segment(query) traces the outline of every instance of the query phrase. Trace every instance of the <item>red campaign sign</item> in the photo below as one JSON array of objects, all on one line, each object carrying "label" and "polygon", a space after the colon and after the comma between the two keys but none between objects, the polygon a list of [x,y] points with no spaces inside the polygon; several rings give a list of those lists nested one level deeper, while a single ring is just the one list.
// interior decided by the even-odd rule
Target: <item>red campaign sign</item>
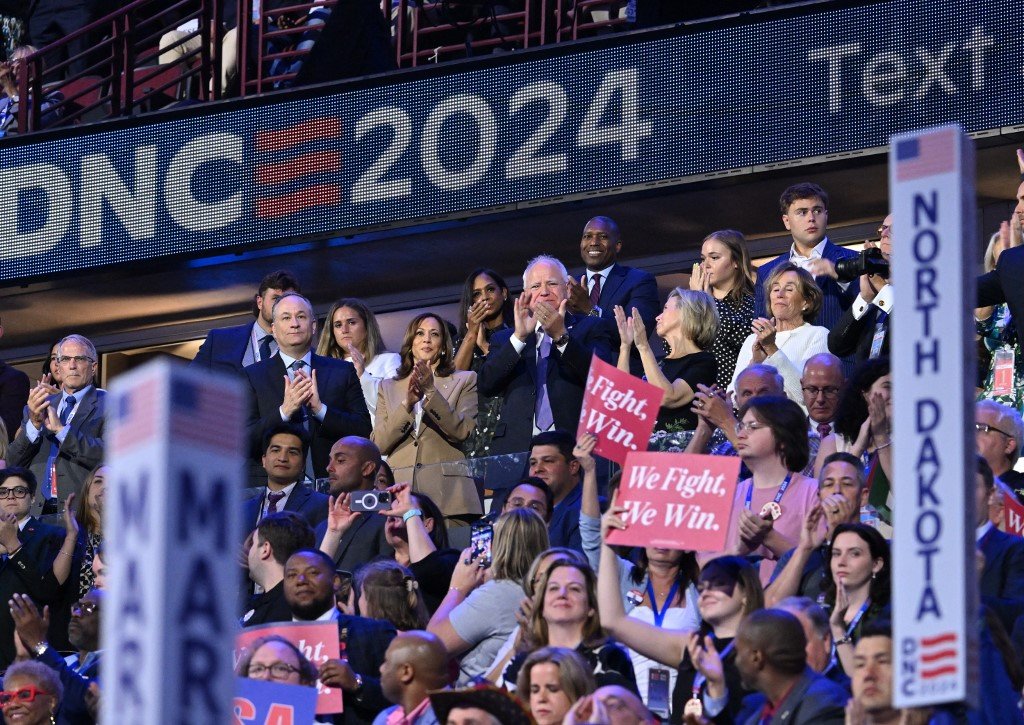
[{"label": "red campaign sign", "polygon": [[1020,536],[1024,536],[1024,506],[1017,499],[1013,492],[1003,488],[1003,493],[1005,532]]},{"label": "red campaign sign", "polygon": [[656,452],[630,453],[626,459],[615,503],[628,509],[621,515],[628,525],[626,529],[609,531],[608,544],[715,552],[725,550],[740,465],[739,457]]},{"label": "red campaign sign", "polygon": [[621,464],[625,461],[628,453],[646,450],[664,395],[664,391],[605,362],[594,354],[589,370],[577,434],[577,438],[587,431],[599,437],[594,453]]},{"label": "red campaign sign", "polygon": [[[340,641],[338,625],[336,621],[322,622],[281,622],[243,629],[236,639],[235,659],[236,667],[238,662],[244,655],[249,645],[256,640],[271,635],[278,635],[292,643],[318,668],[329,659],[340,659]],[[317,684],[318,695],[316,711],[317,715],[341,713],[343,709],[341,690],[323,686],[318,679]]]}]

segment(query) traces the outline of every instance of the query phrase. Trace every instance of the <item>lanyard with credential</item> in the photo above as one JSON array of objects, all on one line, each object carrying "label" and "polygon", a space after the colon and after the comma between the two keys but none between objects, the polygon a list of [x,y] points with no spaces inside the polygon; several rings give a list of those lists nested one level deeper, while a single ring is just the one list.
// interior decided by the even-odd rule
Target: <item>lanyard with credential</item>
[{"label": "lanyard with credential", "polygon": [[647,588],[647,595],[649,599],[654,618],[654,623],[656,627],[661,628],[666,615],[679,590],[679,584],[678,580],[674,582],[662,607],[659,611],[655,597],[655,595],[651,581],[648,579]]},{"label": "lanyard with credential", "polygon": [[[706,680],[704,674],[697,670],[694,679],[692,687],[692,699],[699,699],[700,691]],[[735,639],[719,654],[720,661],[724,662],[726,658],[735,646]],[[694,666],[696,669],[696,665],[694,662]]]},{"label": "lanyard with credential", "polygon": [[870,607],[871,601],[869,596],[864,602],[853,619],[847,627],[845,636],[848,638],[852,636],[853,631],[855,630],[868,608]]},{"label": "lanyard with credential", "polygon": [[[789,473],[780,485],[779,489],[774,498],[774,503],[778,505],[791,482],[792,473]],[[750,510],[753,490],[753,483],[751,480],[751,484],[746,493],[745,504],[745,509]]]}]

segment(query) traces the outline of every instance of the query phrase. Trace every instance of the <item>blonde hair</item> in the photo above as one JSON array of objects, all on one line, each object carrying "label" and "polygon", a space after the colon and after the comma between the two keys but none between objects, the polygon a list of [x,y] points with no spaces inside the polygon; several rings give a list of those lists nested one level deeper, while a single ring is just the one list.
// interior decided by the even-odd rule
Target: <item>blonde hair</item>
[{"label": "blonde hair", "polygon": [[669,300],[675,298],[677,302],[677,308],[680,312],[681,327],[684,335],[690,338],[699,349],[706,350],[712,346],[720,324],[718,311],[713,299],[705,292],[686,289],[677,286],[669,295]]},{"label": "blonde hair", "polygon": [[763,288],[769,311],[772,287],[782,275],[790,271],[797,275],[799,291],[806,303],[806,307],[802,312],[802,317],[805,322],[809,323],[813,321],[821,308],[823,300],[823,293],[810,273],[791,262],[784,262],[773,269],[763,284]]},{"label": "blonde hair", "polygon": [[343,307],[347,307],[355,311],[362,321],[367,333],[361,351],[368,366],[378,354],[386,351],[379,325],[373,312],[363,301],[355,298],[343,298],[334,302],[330,308],[325,320],[316,351],[317,355],[344,359],[347,351],[341,349],[333,333],[333,318],[336,312]]},{"label": "blonde hair", "polygon": [[506,579],[515,581],[521,585],[526,578],[535,557],[549,547],[549,537],[546,523],[539,515],[527,509],[513,509],[501,515],[495,524],[492,546],[492,575],[495,580]]},{"label": "blonde hair", "polygon": [[596,688],[596,683],[592,669],[579,653],[569,649],[558,647],[545,647],[535,651],[527,657],[520,669],[517,679],[517,693],[521,700],[529,701],[532,668],[536,665],[550,663],[556,665],[559,671],[559,682],[570,702],[574,702],[585,696],[593,693]]}]

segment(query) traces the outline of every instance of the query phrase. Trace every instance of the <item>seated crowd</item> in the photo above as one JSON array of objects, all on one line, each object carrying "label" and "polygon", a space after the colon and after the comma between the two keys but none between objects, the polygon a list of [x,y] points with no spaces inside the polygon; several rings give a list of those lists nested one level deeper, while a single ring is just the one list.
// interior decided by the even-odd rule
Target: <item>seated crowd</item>
[{"label": "seated crowd", "polygon": [[[617,262],[623,242],[613,220],[595,216],[584,227],[579,250],[586,272],[576,280],[555,257],[538,256],[526,265],[519,297],[495,269],[477,268],[466,278],[456,325],[429,311],[412,318],[397,352],[387,352],[373,311],[351,297],[334,303],[321,328],[295,277],[283,270],[264,277],[254,297],[254,322],[210,332],[191,365],[239,376],[252,398],[246,430],[252,478],[241,512],[246,532],[237,615],[244,628],[296,621],[337,621],[343,657],[312,663],[286,637],[268,633],[246,649],[238,664],[238,675],[296,685],[320,684],[343,692],[344,712],[323,721],[351,723],[783,723],[1020,722],[1024,663],[1024,539],[1005,531],[1004,506],[1024,497],[1022,475],[1014,470],[1024,444],[1021,357],[1016,335],[1002,339],[1018,356],[1010,379],[981,381],[976,423],[977,570],[982,601],[981,703],[902,712],[894,706],[891,563],[893,460],[891,376],[887,353],[893,290],[887,274],[848,273],[856,254],[827,240],[828,194],[812,183],[786,188],[779,209],[793,240],[790,250],[754,270],[742,233],[726,229],[706,236],[687,288],[672,289],[662,305],[653,275]],[[94,384],[98,356],[90,340],[72,333],[58,342],[34,387],[21,380],[22,399],[5,416],[0,477],[0,589],[11,603],[0,616],[0,668],[6,669],[0,708],[12,722],[94,723],[102,682],[98,629],[103,600],[104,392]],[[740,463],[726,548],[714,552],[612,546],[608,534],[631,526],[616,498],[619,475],[595,454],[596,433],[575,434],[593,356],[665,391],[649,450],[738,457]],[[1017,313],[999,278],[1023,254],[1009,228],[979,289],[979,308],[979,335]],[[481,458],[523,453],[521,475],[509,481],[487,480]],[[878,245],[886,270],[895,230],[887,216]],[[369,492],[381,493],[379,505],[365,506]],[[1009,227],[1019,228],[1024,196]]]}]

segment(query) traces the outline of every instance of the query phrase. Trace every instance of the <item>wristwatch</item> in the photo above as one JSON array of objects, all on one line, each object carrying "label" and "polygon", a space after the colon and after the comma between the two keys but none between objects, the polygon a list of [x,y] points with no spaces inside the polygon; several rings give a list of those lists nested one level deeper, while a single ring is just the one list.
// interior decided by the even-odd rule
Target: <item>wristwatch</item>
[{"label": "wristwatch", "polygon": [[36,657],[42,656],[43,654],[49,647],[48,643],[45,641],[41,641],[32,647],[33,652]]},{"label": "wristwatch", "polygon": [[354,673],[355,682],[355,686],[353,690],[353,694],[357,695],[363,690],[364,682],[362,676],[358,673]]},{"label": "wristwatch", "polygon": [[552,344],[557,348],[567,344],[570,338],[567,331],[558,338],[554,340]]}]

